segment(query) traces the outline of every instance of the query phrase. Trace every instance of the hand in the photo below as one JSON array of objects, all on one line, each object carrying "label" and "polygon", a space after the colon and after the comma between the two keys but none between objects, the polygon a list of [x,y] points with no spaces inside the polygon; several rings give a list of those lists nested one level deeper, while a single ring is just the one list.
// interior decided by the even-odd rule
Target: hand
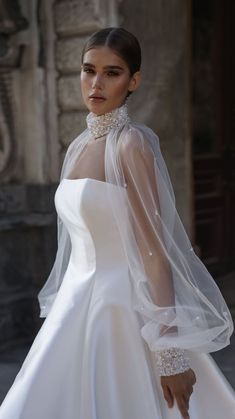
[{"label": "hand", "polygon": [[191,395],[193,391],[193,386],[196,382],[196,377],[194,372],[191,368],[183,373],[167,376],[161,376],[161,384],[163,391],[164,397],[167,403],[169,408],[173,407],[174,403],[174,399],[176,400],[178,407],[183,419],[191,419],[188,412],[189,408],[189,400]]}]

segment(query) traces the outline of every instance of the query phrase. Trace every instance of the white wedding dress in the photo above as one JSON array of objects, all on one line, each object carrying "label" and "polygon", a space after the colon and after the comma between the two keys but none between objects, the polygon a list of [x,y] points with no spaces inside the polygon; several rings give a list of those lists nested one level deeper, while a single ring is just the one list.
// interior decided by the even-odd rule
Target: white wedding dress
[{"label": "white wedding dress", "polygon": [[[0,409],[0,419],[181,419],[177,406],[169,409],[163,397],[158,374],[152,353],[140,334],[140,319],[131,307],[132,284],[129,277],[127,264],[119,233],[107,197],[107,189],[111,187],[111,193],[115,194],[120,186],[89,178],[82,179],[63,179],[57,189],[55,196],[56,209],[68,229],[72,245],[72,252],[67,270],[55,301]],[[197,382],[190,400],[190,419],[235,419],[235,403],[234,392],[210,356],[203,354],[190,353],[191,365],[197,375]]]}]

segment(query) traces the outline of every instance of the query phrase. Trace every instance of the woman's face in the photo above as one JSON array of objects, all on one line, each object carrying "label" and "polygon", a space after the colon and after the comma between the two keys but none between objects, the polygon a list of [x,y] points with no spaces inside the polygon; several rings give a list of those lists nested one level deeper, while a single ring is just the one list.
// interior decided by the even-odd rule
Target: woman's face
[{"label": "woman's face", "polygon": [[89,110],[97,115],[101,115],[111,111],[116,108],[124,104],[128,91],[134,91],[139,85],[140,74],[137,72],[131,76],[129,68],[125,61],[112,50],[108,47],[99,47],[88,50],[84,55],[81,69],[81,89],[84,102]]}]

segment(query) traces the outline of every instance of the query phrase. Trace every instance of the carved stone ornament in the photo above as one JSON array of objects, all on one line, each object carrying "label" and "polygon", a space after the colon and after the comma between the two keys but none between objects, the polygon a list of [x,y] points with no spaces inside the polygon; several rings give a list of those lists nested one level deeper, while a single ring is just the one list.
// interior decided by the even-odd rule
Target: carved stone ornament
[{"label": "carved stone ornament", "polygon": [[11,45],[11,36],[22,30],[27,29],[29,25],[27,19],[22,15],[20,7],[18,0],[0,0],[0,67],[5,66],[13,66],[17,63],[19,56],[19,49]]},{"label": "carved stone ornament", "polygon": [[12,82],[11,73],[0,73],[0,175],[3,175],[7,171],[13,156],[14,146],[13,148],[14,140],[14,116],[12,100]]},{"label": "carved stone ornament", "polygon": [[23,15],[21,11],[20,5],[18,0],[0,0],[0,175],[7,171],[13,153],[14,131],[14,121],[13,102],[14,94],[12,91],[12,70],[20,66],[20,62],[21,50],[19,45],[14,45],[13,38],[17,32],[24,30],[29,26],[27,19]]},{"label": "carved stone ornament", "polygon": [[7,163],[10,157],[11,151],[10,136],[7,124],[3,114],[2,109],[1,102],[0,104],[0,173],[3,172],[7,165]]}]

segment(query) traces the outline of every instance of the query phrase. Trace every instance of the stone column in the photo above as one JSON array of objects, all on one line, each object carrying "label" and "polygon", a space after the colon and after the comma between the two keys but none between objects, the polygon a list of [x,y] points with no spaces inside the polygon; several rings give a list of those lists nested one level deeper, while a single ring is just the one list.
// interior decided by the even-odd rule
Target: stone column
[{"label": "stone column", "polygon": [[58,115],[59,139],[62,152],[61,155],[61,163],[62,163],[67,147],[72,140],[82,132],[85,127],[85,123],[86,109],[83,103],[80,88],[80,63],[82,48],[89,34],[100,28],[100,23],[95,4],[91,1],[82,0],[78,1],[61,1],[55,3],[55,23],[57,36],[56,49],[57,90],[58,106]]},{"label": "stone column", "polygon": [[57,135],[57,114],[55,96],[55,82],[53,48],[54,41],[52,1],[22,0],[0,0],[0,165],[0,351],[18,343],[31,341],[39,324],[37,296],[38,291],[48,274],[55,255],[56,241],[55,227],[56,221],[53,198],[55,186],[51,183],[58,180],[59,166],[59,147]]}]

